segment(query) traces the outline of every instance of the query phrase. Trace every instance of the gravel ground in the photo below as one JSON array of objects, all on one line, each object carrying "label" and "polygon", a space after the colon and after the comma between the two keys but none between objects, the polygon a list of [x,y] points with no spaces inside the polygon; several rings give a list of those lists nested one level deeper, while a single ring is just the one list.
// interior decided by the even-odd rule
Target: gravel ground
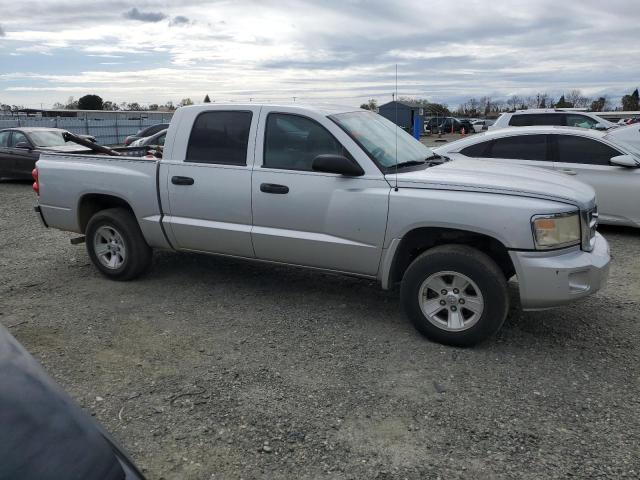
[{"label": "gravel ground", "polygon": [[117,437],[150,479],[294,478],[298,479],[551,478],[637,478],[640,474],[640,365],[639,326],[640,233],[630,229],[601,229],[610,242],[614,259],[607,289],[581,303],[554,311],[523,313],[518,306],[516,285],[512,285],[513,306],[508,320],[497,337],[473,349],[456,349],[428,342],[417,333],[400,312],[398,292],[383,292],[372,282],[299,270],[209,257],[162,252],[155,255],[154,267],[144,278],[127,284],[104,280],[90,264],[83,246],[69,245],[70,234],[42,228],[31,209],[34,199],[29,184],[4,182],[0,186],[0,319],[66,390]]}]

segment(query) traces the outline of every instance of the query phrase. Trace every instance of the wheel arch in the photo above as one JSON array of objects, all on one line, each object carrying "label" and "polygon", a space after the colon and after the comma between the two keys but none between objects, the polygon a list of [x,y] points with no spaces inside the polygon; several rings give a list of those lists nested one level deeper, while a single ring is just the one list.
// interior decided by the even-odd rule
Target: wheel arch
[{"label": "wheel arch", "polygon": [[87,225],[92,216],[99,212],[99,211],[111,208],[123,208],[131,212],[135,218],[135,213],[129,202],[118,196],[109,194],[95,193],[89,193],[83,195],[78,202],[77,217],[79,229],[81,233],[85,233]]},{"label": "wheel arch", "polygon": [[423,227],[415,228],[407,232],[399,241],[395,242],[393,251],[388,253],[393,255],[386,272],[382,276],[382,283],[384,288],[390,288],[401,281],[408,267],[420,254],[429,249],[440,245],[453,244],[464,245],[474,248],[486,254],[495,261],[505,276],[506,281],[516,273],[515,267],[512,261],[507,248],[501,241],[489,235],[468,230],[440,227]]}]

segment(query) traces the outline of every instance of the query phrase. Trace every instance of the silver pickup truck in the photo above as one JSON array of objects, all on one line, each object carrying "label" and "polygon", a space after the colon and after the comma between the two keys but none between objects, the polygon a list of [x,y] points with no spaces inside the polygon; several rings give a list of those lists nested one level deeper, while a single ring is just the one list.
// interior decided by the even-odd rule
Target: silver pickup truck
[{"label": "silver pickup truck", "polygon": [[36,210],[46,226],[84,234],[89,257],[103,274],[118,281],[137,278],[150,265],[153,249],[199,252],[313,268],[378,280],[384,290],[399,283],[402,306],[418,330],[434,341],[456,345],[472,345],[498,331],[509,310],[508,279],[517,275],[522,309],[533,310],[563,305],[597,291],[605,283],[610,259],[607,241],[596,232],[597,216],[594,190],[561,174],[530,168],[442,158],[377,114],[349,107],[251,104],[245,105],[207,105],[179,108],[168,130],[162,160],[82,155],[42,154],[34,174],[38,203]]}]

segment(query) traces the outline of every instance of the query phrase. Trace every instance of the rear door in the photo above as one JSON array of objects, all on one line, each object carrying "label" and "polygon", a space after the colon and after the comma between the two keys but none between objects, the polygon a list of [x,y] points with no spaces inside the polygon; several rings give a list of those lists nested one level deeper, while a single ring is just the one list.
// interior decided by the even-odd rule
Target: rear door
[{"label": "rear door", "polygon": [[[264,107],[261,116],[252,186],[253,222],[252,238],[257,258],[293,264],[373,276],[377,273],[384,240],[390,188],[382,173],[341,129],[327,118],[317,114],[313,117],[298,114],[295,109]],[[366,175],[355,177],[312,171],[313,158],[322,154],[334,154],[350,156],[364,169]]]},{"label": "rear door", "polygon": [[610,161],[612,157],[625,154],[612,146],[596,139],[575,135],[564,134],[553,135],[555,167],[558,171],[590,185],[595,189],[599,212],[601,219],[613,223],[640,223],[640,210],[638,206],[640,202],[640,169],[610,165]]},{"label": "rear door", "polygon": [[160,191],[167,191],[162,203],[167,202],[168,214],[162,222],[168,225],[167,232],[175,248],[247,257],[254,257],[250,233],[252,221],[251,206],[251,171],[255,141],[255,130],[260,108],[230,108],[223,110],[189,110],[181,119],[181,124],[193,125],[190,134],[185,134],[183,139],[175,141],[173,152],[185,152],[179,154],[183,159],[161,161],[160,181],[164,183]]}]

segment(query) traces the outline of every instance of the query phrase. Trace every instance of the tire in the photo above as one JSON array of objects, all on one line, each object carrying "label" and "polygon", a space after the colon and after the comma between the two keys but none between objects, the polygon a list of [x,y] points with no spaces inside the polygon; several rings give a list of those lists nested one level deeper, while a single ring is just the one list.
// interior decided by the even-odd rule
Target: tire
[{"label": "tire", "polygon": [[113,208],[100,211],[93,215],[89,221],[85,232],[87,252],[91,260],[101,273],[110,279],[124,281],[133,279],[141,275],[150,266],[152,258],[152,250],[145,241],[136,219],[130,211],[122,208]]},{"label": "tire", "polygon": [[474,345],[488,338],[498,331],[506,318],[509,308],[509,299],[506,279],[498,265],[487,255],[473,248],[462,245],[443,245],[428,250],[420,255],[410,264],[403,277],[401,285],[401,300],[404,311],[419,332],[431,340],[448,345],[465,347]]}]

